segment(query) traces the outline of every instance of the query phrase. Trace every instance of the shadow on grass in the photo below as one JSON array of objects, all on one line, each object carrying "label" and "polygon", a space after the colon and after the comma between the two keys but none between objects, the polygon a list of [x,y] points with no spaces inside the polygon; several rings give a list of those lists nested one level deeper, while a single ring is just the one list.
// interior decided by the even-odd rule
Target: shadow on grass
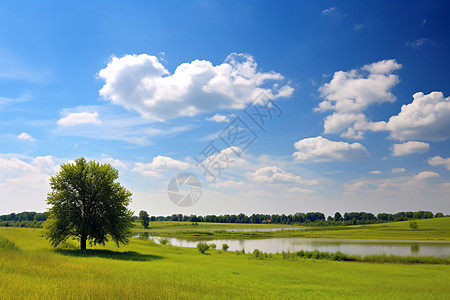
[{"label": "shadow on grass", "polygon": [[124,252],[107,250],[95,249],[89,249],[84,251],[80,250],[56,249],[54,251],[60,254],[68,256],[81,257],[97,257],[109,259],[131,261],[150,261],[157,260],[165,258],[164,257],[155,255],[147,254],[142,254],[137,252],[131,251]]}]

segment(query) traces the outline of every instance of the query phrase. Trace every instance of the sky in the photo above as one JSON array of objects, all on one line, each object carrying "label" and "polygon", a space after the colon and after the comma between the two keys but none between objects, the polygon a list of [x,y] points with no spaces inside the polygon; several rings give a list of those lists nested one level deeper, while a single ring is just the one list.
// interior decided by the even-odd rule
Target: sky
[{"label": "sky", "polygon": [[61,164],[70,163],[79,157],[110,164],[120,172],[119,182],[133,192],[132,211],[147,210],[150,215],[267,213],[274,214],[319,211],[331,216],[335,212],[365,211],[373,213],[426,210],[450,214],[450,26],[448,1],[196,1],[1,1],[0,11],[0,214],[25,211],[45,211],[50,176],[57,173]]}]

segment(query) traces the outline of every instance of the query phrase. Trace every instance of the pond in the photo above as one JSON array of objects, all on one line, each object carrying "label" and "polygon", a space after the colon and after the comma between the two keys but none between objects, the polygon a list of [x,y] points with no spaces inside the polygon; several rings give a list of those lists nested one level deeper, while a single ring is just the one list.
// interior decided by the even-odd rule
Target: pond
[{"label": "pond", "polygon": [[[346,254],[363,256],[368,255],[379,255],[384,254],[388,255],[411,256],[421,256],[450,257],[450,242],[446,241],[423,241],[401,240],[339,239],[305,238],[275,238],[273,239],[243,239],[241,240],[219,239],[204,241],[209,244],[214,243],[219,250],[226,243],[229,247],[228,251],[240,250],[244,249],[247,253],[257,249],[263,252],[272,253],[280,253],[284,251],[296,252],[301,250],[308,251],[312,251],[317,250],[323,252],[328,252],[333,253],[339,251]],[[160,238],[168,240],[171,245],[183,247],[196,247],[199,241],[194,241],[175,238],[167,238],[152,236],[148,237],[159,243]]]}]

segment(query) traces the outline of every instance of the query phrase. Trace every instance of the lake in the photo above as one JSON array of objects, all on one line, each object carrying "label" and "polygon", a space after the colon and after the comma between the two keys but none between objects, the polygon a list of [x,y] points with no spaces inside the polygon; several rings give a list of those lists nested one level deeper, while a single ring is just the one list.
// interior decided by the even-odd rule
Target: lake
[{"label": "lake", "polygon": [[[333,253],[339,251],[346,254],[363,256],[368,255],[379,255],[384,254],[389,255],[412,256],[423,256],[450,257],[450,242],[446,241],[424,241],[402,240],[347,239],[297,238],[276,238],[272,239],[246,239],[240,240],[220,239],[205,241],[201,241],[209,244],[214,243],[219,250],[225,242],[229,247],[228,251],[240,250],[244,249],[247,253],[257,249],[263,252],[272,253],[280,253],[284,251],[296,252],[301,250],[308,251],[312,251],[317,250],[323,252],[328,252]],[[194,241],[175,238],[167,238],[152,236],[148,237],[159,243],[159,239],[167,239],[171,245],[183,247],[190,247],[195,248],[199,241]]]}]

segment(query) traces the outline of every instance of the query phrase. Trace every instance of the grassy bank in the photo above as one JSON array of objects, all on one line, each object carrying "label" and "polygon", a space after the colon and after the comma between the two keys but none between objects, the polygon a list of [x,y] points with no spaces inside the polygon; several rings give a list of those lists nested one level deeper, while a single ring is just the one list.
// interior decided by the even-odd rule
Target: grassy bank
[{"label": "grassy bank", "polygon": [[[409,227],[410,221],[378,224],[347,226],[325,227],[305,227],[301,228],[288,225],[250,224],[199,223],[177,222],[150,222],[150,230],[145,230],[137,223],[137,227],[133,230],[136,232],[148,232],[153,235],[168,237],[174,237],[195,240],[226,239],[250,239],[273,238],[287,238],[291,237],[306,238],[337,238],[360,239],[382,239],[405,240],[437,240],[450,241],[450,217],[431,219],[415,220],[418,226],[417,230]],[[227,232],[223,229],[250,229],[252,228],[299,228],[299,230],[289,230],[270,232]]]},{"label": "grassy bank", "polygon": [[434,298],[446,298],[450,292],[450,265],[417,265],[369,263],[308,259],[287,260],[281,255],[266,260],[256,259],[253,254],[241,255],[214,250],[209,250],[207,255],[202,255],[195,249],[159,245],[145,239],[132,239],[129,245],[117,248],[111,244],[90,249],[85,255],[74,249],[76,242],[68,243],[59,250],[53,250],[42,236],[43,231],[39,229],[13,228],[0,228],[0,236],[14,244],[15,249],[0,249],[0,299],[26,298],[31,299],[65,298],[88,299],[122,299],[126,298],[143,299],[153,298],[158,299],[174,298],[179,299],[228,299],[247,298],[252,299],[337,298],[394,298],[401,299]]}]

